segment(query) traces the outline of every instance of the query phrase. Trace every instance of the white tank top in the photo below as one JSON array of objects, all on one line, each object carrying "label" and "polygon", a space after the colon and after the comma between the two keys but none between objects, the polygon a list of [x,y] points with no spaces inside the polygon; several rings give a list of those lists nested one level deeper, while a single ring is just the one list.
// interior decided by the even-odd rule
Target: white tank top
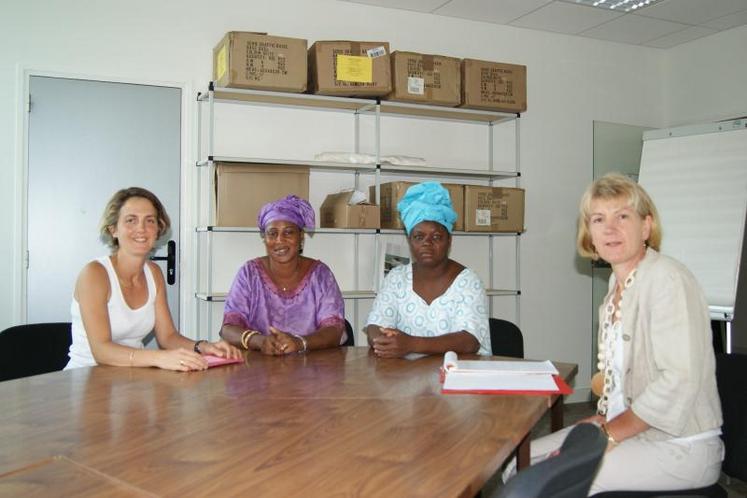
[{"label": "white tank top", "polygon": [[[148,263],[144,267],[144,273],[146,278],[148,294],[146,303],[138,309],[133,309],[128,306],[123,297],[117,276],[109,256],[96,259],[106,269],[110,284],[110,296],[107,306],[109,316],[112,342],[135,348],[143,348],[142,339],[153,330],[155,323],[155,309],[156,287],[154,278]],[[73,295],[71,306],[72,326],[72,342],[69,352],[70,360],[65,369],[96,365],[90,347],[81,316],[79,304]]]}]

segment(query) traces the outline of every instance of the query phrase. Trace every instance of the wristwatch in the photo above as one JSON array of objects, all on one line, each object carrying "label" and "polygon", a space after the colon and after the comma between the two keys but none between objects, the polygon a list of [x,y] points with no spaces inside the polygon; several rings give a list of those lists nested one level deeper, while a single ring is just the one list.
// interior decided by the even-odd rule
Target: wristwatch
[{"label": "wristwatch", "polygon": [[199,348],[200,343],[207,342],[204,340],[197,340],[194,345],[193,350],[195,352],[199,354],[202,354]]}]

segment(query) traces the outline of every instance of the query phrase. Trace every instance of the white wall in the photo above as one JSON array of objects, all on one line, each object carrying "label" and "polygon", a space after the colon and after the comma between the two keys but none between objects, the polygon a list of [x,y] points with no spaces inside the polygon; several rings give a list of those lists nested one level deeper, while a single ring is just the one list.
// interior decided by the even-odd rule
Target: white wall
[{"label": "white wall", "polygon": [[[526,220],[527,232],[522,238],[522,324],[528,356],[579,363],[578,387],[589,385],[591,348],[591,283],[586,264],[578,261],[574,249],[576,208],[579,197],[592,175],[592,121],[599,120],[657,127],[665,125],[665,70],[669,55],[664,51],[422,14],[396,11],[326,0],[277,0],[271,3],[241,0],[186,1],[28,1],[5,4],[0,22],[0,152],[0,209],[4,214],[0,228],[0,328],[18,322],[18,261],[20,208],[21,162],[19,118],[20,72],[24,68],[144,82],[162,81],[175,82],[196,90],[204,88],[211,75],[211,48],[227,30],[254,30],[310,39],[358,39],[389,40],[392,48],[527,64],[529,111],[522,116],[521,142],[522,182],[527,191]],[[185,157],[186,189],[193,176],[192,157]],[[188,288],[184,290],[184,310],[193,305]],[[182,220],[190,227],[192,218],[185,208]],[[194,103],[189,98],[187,112],[194,113]]]},{"label": "white wall", "polygon": [[665,106],[667,127],[713,121],[747,116],[747,26],[743,26],[675,47],[666,52],[667,60]]}]

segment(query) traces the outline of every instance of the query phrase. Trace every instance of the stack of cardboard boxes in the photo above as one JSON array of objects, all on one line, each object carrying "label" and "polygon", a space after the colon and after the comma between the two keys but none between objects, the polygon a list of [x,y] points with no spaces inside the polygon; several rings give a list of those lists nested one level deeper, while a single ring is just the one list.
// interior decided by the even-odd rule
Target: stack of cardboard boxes
[{"label": "stack of cardboard boxes", "polygon": [[[213,77],[218,87],[227,87],[302,93],[308,91],[314,94],[359,97],[381,97],[389,100],[517,113],[526,111],[526,66],[399,51],[391,53],[388,42],[342,41],[317,41],[307,50],[307,41],[303,39],[270,36],[265,33],[228,32],[214,49]],[[309,168],[246,164],[219,164],[216,170],[216,226],[256,226],[256,216],[262,204],[289,194],[309,199]],[[454,230],[494,232],[523,232],[524,193],[523,189],[469,185],[443,184],[449,191],[454,207],[459,215]],[[358,228],[402,228],[396,205],[412,182],[392,182],[381,185],[381,209],[374,205],[348,205],[349,195],[345,193],[328,195],[320,210],[321,227]],[[375,202],[375,193],[371,187],[370,199]]]},{"label": "stack of cardboard boxes", "polygon": [[[452,205],[458,216],[453,229],[458,231],[477,232],[524,232],[524,189],[441,183],[449,192]],[[380,184],[380,206],[381,228],[399,229],[404,227],[397,211],[397,205],[409,187],[415,183],[402,181]],[[375,187],[371,185],[369,194],[371,199],[375,199]]]},{"label": "stack of cardboard boxes", "polygon": [[317,41],[309,49],[306,39],[271,36],[264,33],[228,32],[214,49],[213,78],[218,86],[303,93],[308,90],[312,93],[324,95],[362,97],[382,97],[389,100],[517,113],[524,112],[527,108],[525,66],[470,59],[459,59],[445,56],[399,51],[391,53],[388,42],[370,41]]}]

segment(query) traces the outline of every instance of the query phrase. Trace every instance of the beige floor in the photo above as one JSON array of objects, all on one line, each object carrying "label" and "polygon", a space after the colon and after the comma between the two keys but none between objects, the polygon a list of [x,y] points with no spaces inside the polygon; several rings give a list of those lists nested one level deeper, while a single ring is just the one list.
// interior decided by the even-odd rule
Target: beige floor
[{"label": "beige floor", "polygon": [[[564,408],[564,422],[566,426],[591,415],[595,413],[595,405],[589,402],[582,403],[566,404]],[[729,479],[723,473],[719,483],[727,490],[729,498],[747,498],[747,483],[736,479]],[[499,473],[487,482],[482,493],[482,498],[490,498],[502,485]],[[549,413],[541,419],[533,433],[533,437],[539,437],[550,433],[550,422]]]}]

